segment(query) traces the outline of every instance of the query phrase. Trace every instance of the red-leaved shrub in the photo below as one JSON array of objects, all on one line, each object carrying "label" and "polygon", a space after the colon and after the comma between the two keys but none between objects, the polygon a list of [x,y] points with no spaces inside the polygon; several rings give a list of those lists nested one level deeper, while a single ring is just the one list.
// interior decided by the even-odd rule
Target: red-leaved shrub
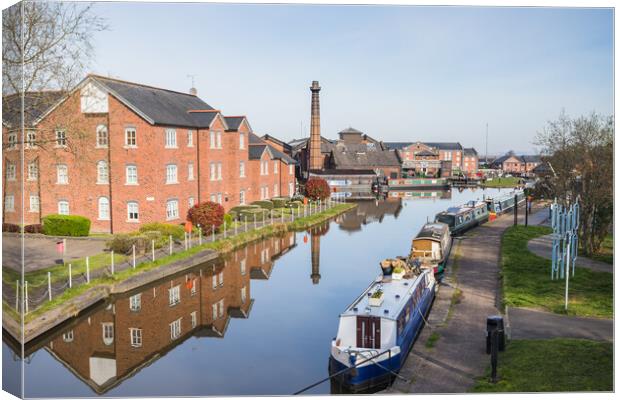
[{"label": "red-leaved shrub", "polygon": [[20,226],[16,224],[8,223],[3,223],[2,227],[2,231],[5,232],[11,232],[15,233],[16,232],[20,232]]},{"label": "red-leaved shrub", "polygon": [[32,225],[27,225],[24,227],[24,231],[27,233],[42,233],[42,225],[40,224],[30,224]]},{"label": "red-leaved shrub", "polygon": [[310,198],[314,200],[322,200],[327,199],[330,195],[330,189],[327,181],[321,178],[313,178],[315,177],[309,179],[306,183],[305,187],[306,195]]},{"label": "red-leaved shrub", "polygon": [[223,223],[224,217],[224,208],[218,203],[208,201],[193,206],[188,212],[187,219],[191,221],[194,226],[201,227],[203,234],[210,234],[214,226],[216,230]]}]

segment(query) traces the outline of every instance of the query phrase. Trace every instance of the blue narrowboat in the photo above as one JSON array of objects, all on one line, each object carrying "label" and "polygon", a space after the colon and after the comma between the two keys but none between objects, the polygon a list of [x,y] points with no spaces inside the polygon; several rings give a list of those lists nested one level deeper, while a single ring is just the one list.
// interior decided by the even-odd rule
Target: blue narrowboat
[{"label": "blue narrowboat", "polygon": [[453,236],[460,234],[472,228],[488,221],[489,217],[489,213],[486,202],[471,201],[463,205],[455,207],[451,207],[446,211],[437,214],[435,218],[435,222],[439,222],[447,224],[449,226],[450,232]]},{"label": "blue narrowboat", "polygon": [[424,323],[424,319],[432,304],[435,295],[436,283],[432,269],[409,269],[403,276],[384,271],[340,316],[337,337],[332,341],[329,367],[330,375],[338,374],[332,378],[332,385],[336,384],[345,392],[363,392],[389,385],[397,372],[401,369],[412,346]]},{"label": "blue narrowboat", "polygon": [[489,212],[493,212],[499,215],[513,210],[515,203],[515,195],[517,198],[517,205],[522,203],[527,199],[523,190],[516,190],[509,193],[493,197],[486,198],[487,208]]}]

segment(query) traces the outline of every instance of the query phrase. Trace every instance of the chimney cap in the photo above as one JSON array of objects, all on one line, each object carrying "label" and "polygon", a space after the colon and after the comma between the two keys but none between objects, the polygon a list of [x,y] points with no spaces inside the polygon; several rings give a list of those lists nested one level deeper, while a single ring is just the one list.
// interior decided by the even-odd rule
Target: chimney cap
[{"label": "chimney cap", "polygon": [[319,82],[315,80],[316,81],[312,81],[312,86],[310,87],[311,91],[318,91],[322,88],[319,86]]}]

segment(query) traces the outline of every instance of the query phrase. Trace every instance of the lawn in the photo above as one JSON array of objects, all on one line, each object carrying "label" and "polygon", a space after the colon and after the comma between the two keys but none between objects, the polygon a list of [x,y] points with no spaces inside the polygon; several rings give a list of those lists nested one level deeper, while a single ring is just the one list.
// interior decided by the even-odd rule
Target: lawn
[{"label": "lawn", "polygon": [[483,185],[490,188],[514,188],[520,184],[521,178],[515,177],[498,177],[491,180],[487,180]]},{"label": "lawn", "polygon": [[[565,314],[564,305],[564,296],[565,280],[550,280],[551,261],[537,256],[527,249],[527,242],[533,238],[551,233],[550,227],[532,227],[516,226],[508,229],[502,239],[501,259],[504,303],[509,306],[535,308],[557,313]],[[596,272],[582,268],[575,268],[575,277],[571,277],[569,283],[569,295],[568,314],[573,315],[609,318],[613,318],[613,274],[604,272]]]},{"label": "lawn", "polygon": [[603,241],[600,249],[597,253],[592,255],[590,258],[613,265],[613,235],[607,235]]},{"label": "lawn", "polygon": [[558,338],[546,340],[514,340],[509,343],[505,352],[499,352],[498,369],[498,383],[494,384],[490,383],[490,367],[485,376],[479,379],[473,389],[474,392],[550,392],[581,391],[613,391],[613,344],[609,342],[601,342],[579,339],[569,339]]}]

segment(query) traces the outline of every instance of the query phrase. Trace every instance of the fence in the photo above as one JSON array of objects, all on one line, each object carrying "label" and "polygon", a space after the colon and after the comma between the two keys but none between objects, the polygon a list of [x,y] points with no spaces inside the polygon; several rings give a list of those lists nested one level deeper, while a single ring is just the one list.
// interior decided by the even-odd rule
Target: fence
[{"label": "fence", "polygon": [[90,257],[85,258],[85,268],[83,272],[75,273],[72,263],[66,263],[66,274],[54,277],[50,271],[47,275],[47,284],[40,284],[36,286],[29,286],[27,278],[21,285],[19,280],[13,283],[3,281],[3,300],[14,307],[15,311],[20,312],[20,308],[26,314],[61,295],[71,288],[88,283],[93,279],[108,276],[130,269],[136,269],[148,262],[152,262],[167,256],[185,251],[203,244],[233,237],[239,234],[278,223],[293,222],[297,219],[310,216],[327,210],[339,203],[344,203],[344,198],[334,198],[293,208],[273,209],[279,212],[279,216],[274,217],[274,212],[266,210],[258,218],[255,213],[250,221],[246,217],[229,228],[225,221],[217,234],[214,226],[209,229],[212,233],[204,235],[200,229],[198,234],[186,233],[183,240],[176,240],[170,235],[166,245],[157,247],[154,240],[151,241],[151,247],[138,254],[134,245],[131,252],[120,262],[115,262],[114,252],[110,250],[110,261],[106,265],[91,269]]}]

